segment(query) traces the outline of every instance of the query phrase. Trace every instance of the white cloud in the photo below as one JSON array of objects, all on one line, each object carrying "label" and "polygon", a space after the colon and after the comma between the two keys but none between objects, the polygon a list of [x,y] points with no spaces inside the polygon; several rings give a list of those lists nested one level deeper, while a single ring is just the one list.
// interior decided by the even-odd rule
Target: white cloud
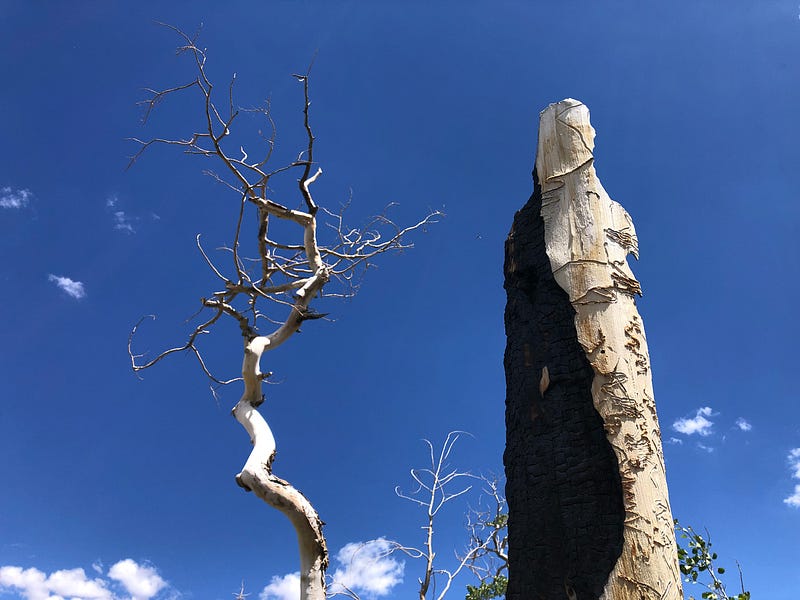
[{"label": "white cloud", "polygon": [[50,595],[46,583],[46,577],[44,573],[34,568],[25,569],[15,566],[5,566],[0,568],[0,590],[4,590],[15,588],[28,600],[46,600]]},{"label": "white cloud", "polygon": [[736,421],[736,426],[742,431],[747,432],[751,430],[752,426],[745,418],[739,417]]},{"label": "white cloud", "polygon": [[268,585],[264,588],[259,596],[260,600],[299,600],[300,596],[300,576],[299,571],[282,576],[273,576]]},{"label": "white cloud", "polygon": [[111,599],[111,594],[106,587],[106,583],[100,579],[88,580],[82,567],[76,569],[56,571],[48,577],[47,583],[51,591],[63,597],[76,598],[81,598],[82,600],[95,599]]},{"label": "white cloud", "polygon": [[794,489],[794,493],[782,501],[788,505],[796,508],[800,508],[800,484],[796,484]]},{"label": "white cloud", "polygon": [[52,274],[48,276],[49,281],[53,282],[61,289],[70,296],[76,299],[81,299],[85,297],[86,293],[84,285],[82,282],[73,280],[68,277],[57,276]]},{"label": "white cloud", "polygon": [[161,590],[168,585],[158,574],[154,567],[140,565],[131,559],[125,559],[116,563],[109,569],[108,576],[112,579],[119,581],[132,596],[132,600],[148,600],[154,597]]},{"label": "white cloud", "polygon": [[60,600],[64,598],[69,598],[83,600],[112,600],[113,596],[106,586],[106,582],[100,579],[89,580],[82,568],[56,571],[48,577],[41,571],[35,568],[24,569],[14,566],[0,567],[0,590],[15,589],[27,600]]},{"label": "white cloud", "polygon": [[[795,479],[800,479],[800,448],[793,448],[790,452],[787,458],[791,473],[791,477]],[[783,500],[784,503],[795,508],[800,508],[800,483],[794,486],[794,493]]]},{"label": "white cloud", "polygon": [[714,424],[707,418],[715,415],[710,407],[702,407],[696,410],[695,417],[687,417],[676,420],[673,424],[673,429],[679,432],[687,435],[691,435],[696,433],[703,437],[708,436],[712,433],[711,429]]},{"label": "white cloud", "polygon": [[[112,566],[107,575],[108,579],[117,581],[127,591],[126,595],[117,595],[111,591],[117,585],[107,579],[99,578],[89,579],[82,568],[56,571],[48,575],[36,568],[24,568],[16,566],[0,566],[0,596],[5,597],[2,592],[11,591],[16,592],[18,597],[30,600],[150,600],[169,586],[159,575],[154,567],[138,564],[131,559],[124,559]],[[98,561],[91,566],[102,576],[102,564]]]},{"label": "white cloud", "polygon": [[696,444],[698,448],[706,452],[711,453],[715,451],[715,448],[698,442],[697,444]]},{"label": "white cloud", "polygon": [[15,190],[10,187],[4,187],[0,189],[0,208],[9,209],[18,209],[23,208],[28,205],[30,200],[33,196],[32,191],[25,189],[21,189]]},{"label": "white cloud", "polygon": [[788,460],[792,471],[792,477],[800,480],[800,448],[795,448],[790,451],[788,456]]},{"label": "white cloud", "polygon": [[668,441],[666,442],[669,444],[678,445],[682,445],[684,441],[680,439],[675,437],[670,437]]},{"label": "white cloud", "polygon": [[345,586],[363,597],[372,598],[387,595],[393,587],[402,582],[405,564],[391,556],[393,544],[383,537],[363,543],[350,543],[346,545],[337,553],[336,558],[341,567],[336,569],[332,576],[334,583]]},{"label": "white cloud", "polygon": [[[339,566],[331,575],[332,583],[329,589],[331,593],[342,592],[344,586],[366,600],[388,595],[393,587],[402,582],[405,563],[390,556],[394,545],[383,537],[366,542],[350,543],[344,546],[334,557]],[[259,600],[300,600],[300,574],[296,572],[281,576],[273,576],[259,596]]]}]

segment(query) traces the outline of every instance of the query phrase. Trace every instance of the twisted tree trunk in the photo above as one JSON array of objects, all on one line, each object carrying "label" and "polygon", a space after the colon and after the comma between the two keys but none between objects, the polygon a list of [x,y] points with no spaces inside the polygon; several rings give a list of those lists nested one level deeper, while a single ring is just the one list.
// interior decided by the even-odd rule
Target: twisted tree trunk
[{"label": "twisted tree trunk", "polygon": [[610,199],[597,178],[593,163],[594,133],[586,106],[569,98],[547,108],[541,115],[533,197],[517,214],[506,245],[505,284],[508,296],[506,312],[507,446],[505,457],[509,511],[509,600],[537,599],[676,600],[682,598],[672,517],[668,499],[660,434],[653,397],[649,359],[643,327],[633,296],[642,292],[625,259],[629,253],[638,257],[638,242],[630,217],[620,205]]},{"label": "twisted tree trunk", "polygon": [[[295,304],[292,314],[283,326],[271,335],[255,337],[246,343],[242,369],[245,391],[231,413],[249,434],[253,449],[235,481],[244,489],[252,492],[266,503],[282,512],[290,521],[296,532],[300,557],[300,599],[305,600],[324,600],[326,596],[325,572],[328,565],[328,553],[325,539],[322,531],[323,523],[310,501],[288,482],[274,475],[272,471],[272,463],[276,453],[275,439],[270,427],[257,408],[263,401],[260,384],[264,378],[259,365],[261,356],[265,350],[274,348],[295,332],[302,321],[302,312],[316,293],[315,288],[313,293],[299,298]],[[323,281],[327,280],[327,273],[317,285],[321,287]]]}]

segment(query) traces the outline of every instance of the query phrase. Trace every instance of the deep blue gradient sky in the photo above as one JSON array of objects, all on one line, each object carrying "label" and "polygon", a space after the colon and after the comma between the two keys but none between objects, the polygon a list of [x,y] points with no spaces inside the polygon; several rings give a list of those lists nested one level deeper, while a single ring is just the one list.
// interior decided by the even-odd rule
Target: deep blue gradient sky
[{"label": "deep blue gradient sky", "polygon": [[[83,567],[88,577],[108,577],[108,567],[126,558],[156,569],[169,586],[157,598],[229,599],[242,580],[255,598],[272,577],[296,570],[295,538],[285,519],[236,486],[233,478],[250,452],[245,432],[228,414],[240,390],[226,389],[217,404],[192,357],[173,357],[136,379],[125,350],[130,327],[145,313],[159,314],[141,330],[136,347],[153,352],[183,342],[186,320],[217,284],[193,246],[199,232],[209,249],[230,242],[238,204],[233,194],[200,173],[208,164],[158,147],[126,172],[131,136],[184,136],[202,125],[190,96],[165,101],[144,128],[138,106],[144,87],[169,87],[194,77],[187,56],[175,57],[176,35],[152,22],[165,21],[192,32],[202,23],[201,44],[208,48],[209,72],[223,87],[236,71],[238,105],[254,107],[270,95],[279,132],[275,166],[302,150],[301,90],[290,74],[304,71],[317,50],[312,76],[312,119],[318,138],[316,157],[325,171],[314,191],[317,202],[335,208],[353,192],[353,224],[397,201],[396,220],[408,223],[437,208],[448,214],[401,256],[384,256],[353,301],[321,305],[336,321],[314,323],[262,362],[281,384],[269,387],[263,411],[278,437],[277,474],[293,481],[318,506],[333,552],[348,543],[384,536],[411,544],[422,538],[420,515],[392,492],[426,456],[421,437],[440,442],[450,429],[473,433],[457,447],[456,464],[476,472],[501,471],[504,440],[503,243],[513,218],[530,194],[539,110],[567,96],[588,104],[596,131],[596,168],[607,191],[634,217],[642,258],[633,266],[645,293],[639,304],[647,329],[674,516],[709,531],[727,567],[739,559],[754,597],[786,600],[800,590],[800,508],[786,502],[799,482],[787,457],[800,443],[800,405],[796,388],[800,243],[800,149],[800,22],[796,0],[537,2],[173,2],[0,2],[0,111],[4,118],[0,158],[0,291],[5,303],[0,328],[0,565],[51,572]],[[207,361],[224,377],[240,370],[241,346],[233,327],[223,327],[205,343]],[[463,544],[463,507],[453,506],[452,521],[441,526],[441,557]],[[419,565],[406,561],[405,580],[389,597],[412,595]],[[84,298],[70,297],[50,275],[83,283]],[[294,206],[292,177],[276,187],[277,199]],[[693,417],[696,433],[680,433],[672,424]],[[0,598],[23,598],[8,588]]]}]

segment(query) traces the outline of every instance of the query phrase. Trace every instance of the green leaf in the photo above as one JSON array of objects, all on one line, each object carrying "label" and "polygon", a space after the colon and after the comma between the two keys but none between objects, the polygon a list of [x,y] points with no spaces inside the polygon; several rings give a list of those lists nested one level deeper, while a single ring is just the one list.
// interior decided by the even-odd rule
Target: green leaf
[{"label": "green leaf", "polygon": [[488,600],[500,597],[505,596],[508,582],[507,578],[501,574],[491,579],[483,580],[478,587],[468,585],[465,600]]}]

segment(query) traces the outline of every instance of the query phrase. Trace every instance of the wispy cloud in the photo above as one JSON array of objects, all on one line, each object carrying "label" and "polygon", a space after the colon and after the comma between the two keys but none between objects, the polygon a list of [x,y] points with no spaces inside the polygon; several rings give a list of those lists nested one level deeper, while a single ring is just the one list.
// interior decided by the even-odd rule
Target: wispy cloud
[{"label": "wispy cloud", "polygon": [[736,425],[741,431],[748,432],[752,430],[752,426],[745,418],[739,417],[735,423]]},{"label": "wispy cloud", "polygon": [[27,189],[14,189],[10,187],[0,188],[0,208],[9,209],[20,209],[26,207],[29,203],[33,195],[31,191]]},{"label": "wispy cloud", "polygon": [[133,224],[133,219],[124,212],[120,210],[113,213],[114,219],[114,228],[117,230],[125,231],[129,233],[134,233],[135,231]]},{"label": "wispy cloud", "polygon": [[17,566],[0,566],[0,592],[13,591],[27,600],[51,600],[68,598],[86,600],[150,600],[169,585],[159,576],[153,567],[140,565],[131,559],[124,559],[111,567],[107,577],[120,582],[127,594],[116,594],[112,589],[115,584],[111,581],[98,577],[93,579],[88,577],[82,568],[55,571],[49,575],[36,568],[24,568]]},{"label": "wispy cloud", "polygon": [[48,280],[54,283],[67,294],[73,298],[78,299],[83,299],[86,295],[85,287],[82,282],[73,280],[69,277],[59,276],[49,273]]},{"label": "wispy cloud", "polygon": [[[793,448],[788,455],[788,460],[792,478],[800,480],[800,448]],[[788,505],[796,508],[800,508],[800,484],[796,484],[794,488],[794,492],[782,501]]]},{"label": "wispy cloud", "polygon": [[134,224],[138,219],[138,218],[130,216],[127,212],[119,208],[119,199],[115,194],[106,198],[106,207],[111,212],[114,225],[114,229],[125,232],[130,234],[135,233],[135,228]]},{"label": "wispy cloud", "polygon": [[702,407],[696,410],[695,417],[687,417],[676,420],[673,424],[673,429],[678,432],[687,435],[697,434],[704,437],[711,435],[713,423],[709,418],[715,415],[710,407]]},{"label": "wispy cloud", "polygon": [[[344,592],[346,588],[365,599],[374,599],[389,594],[396,585],[402,582],[405,563],[390,556],[394,544],[383,537],[366,542],[348,543],[334,557],[338,566],[331,576],[333,582],[329,589],[331,593]],[[260,594],[259,600],[300,600],[300,575],[296,572],[281,576],[274,576]]]}]

